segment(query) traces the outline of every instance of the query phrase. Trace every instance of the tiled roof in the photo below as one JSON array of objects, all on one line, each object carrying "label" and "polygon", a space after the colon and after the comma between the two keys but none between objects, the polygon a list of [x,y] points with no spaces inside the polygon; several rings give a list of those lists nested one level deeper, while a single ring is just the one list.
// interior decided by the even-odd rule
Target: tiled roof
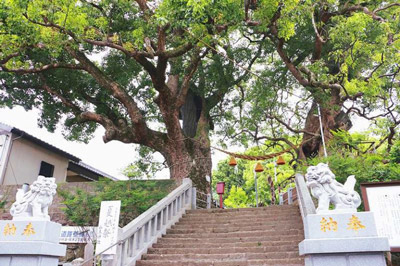
[{"label": "tiled roof", "polygon": [[98,175],[102,177],[105,177],[115,181],[119,180],[119,179],[97,169],[81,161],[79,163],[71,161],[72,164],[79,165],[79,166],[97,174]]}]

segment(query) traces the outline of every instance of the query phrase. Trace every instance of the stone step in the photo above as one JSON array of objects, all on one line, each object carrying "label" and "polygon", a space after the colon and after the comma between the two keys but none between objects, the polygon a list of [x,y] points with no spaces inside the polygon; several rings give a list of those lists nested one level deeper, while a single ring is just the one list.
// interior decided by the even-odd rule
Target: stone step
[{"label": "stone step", "polygon": [[214,254],[145,254],[142,256],[142,260],[183,260],[187,259],[194,260],[205,260],[203,259],[217,261],[229,260],[252,259],[280,259],[284,258],[288,259],[293,258],[298,258],[299,256],[298,252],[294,251],[283,251],[285,252],[255,253],[236,253]]},{"label": "stone step", "polygon": [[210,265],[217,266],[248,266],[259,265],[270,266],[274,265],[297,266],[304,266],[304,260],[299,258],[295,259],[277,259],[255,260],[233,260],[225,261],[203,260],[200,261],[196,260],[178,260],[180,261],[174,260],[141,260],[136,262],[136,266],[155,266],[159,265],[181,266],[212,266]]},{"label": "stone step", "polygon": [[280,220],[282,221],[274,220],[256,220],[252,219],[250,223],[248,220],[242,221],[223,221],[211,223],[202,223],[192,222],[194,223],[186,222],[180,222],[173,226],[172,225],[172,229],[181,229],[204,228],[214,228],[235,227],[241,227],[246,228],[244,227],[262,226],[269,225],[274,227],[277,226],[303,226],[302,219],[292,220]]},{"label": "stone step", "polygon": [[182,218],[179,222],[179,224],[185,224],[189,223],[196,224],[206,224],[223,223],[221,222],[229,223],[260,222],[265,221],[267,224],[267,222],[276,221],[283,221],[281,220],[290,221],[296,221],[300,222],[302,220],[297,216],[278,216],[274,217],[268,216],[240,216],[242,217],[223,218],[225,217],[218,218],[220,217],[200,218]]},{"label": "stone step", "polygon": [[206,209],[188,210],[187,213],[225,213],[232,212],[236,213],[241,212],[260,212],[264,211],[281,210],[299,210],[299,207],[296,205],[270,205],[270,206],[254,208],[244,208],[224,209],[214,208],[210,209]]},{"label": "stone step", "polygon": [[288,235],[278,235],[274,236],[267,236],[245,237],[224,237],[207,239],[201,238],[194,238],[190,237],[182,238],[164,237],[158,240],[158,243],[165,244],[169,243],[173,244],[174,243],[178,244],[195,243],[199,245],[205,245],[213,243],[221,244],[222,243],[241,243],[273,241],[296,241],[299,243],[304,240],[304,236],[302,235],[286,236]]},{"label": "stone step", "polygon": [[304,265],[304,260],[298,255],[298,243],[304,239],[303,226],[298,206],[271,206],[259,208],[225,209],[191,210],[186,213],[177,224],[167,231],[165,235],[154,244],[136,265],[172,265],[176,266],[185,265],[202,266],[217,265],[221,266],[262,265],[291,265],[295,266]]},{"label": "stone step", "polygon": [[264,246],[252,247],[232,247],[210,248],[211,247],[201,248],[148,248],[148,254],[213,254],[246,253],[246,254],[253,253],[279,252],[287,252],[288,250],[293,251],[298,251],[297,247],[293,245],[283,245],[279,246],[270,246],[262,247]]},{"label": "stone step", "polygon": [[169,240],[165,241],[158,241],[158,243],[153,244],[153,248],[177,248],[175,249],[184,248],[199,248],[199,246],[208,248],[214,248],[219,249],[219,248],[254,247],[268,247],[283,246],[292,247],[297,249],[299,241],[287,240],[289,241],[253,241],[245,242],[241,241],[227,242],[220,243],[210,242],[201,242],[200,246],[198,241],[196,242],[191,242],[177,243]]},{"label": "stone step", "polygon": [[[262,237],[277,236],[282,235],[282,232],[275,230],[271,230],[265,231],[261,230],[253,231],[245,231],[243,230],[238,232],[218,233],[196,233],[174,234],[168,234],[163,237],[166,238],[220,238],[224,238],[245,237]],[[284,232],[285,236],[301,236],[303,235],[303,231],[298,229],[289,229]]]},{"label": "stone step", "polygon": [[245,226],[239,226],[233,225],[229,226],[229,225],[222,226],[202,227],[198,227],[188,226],[184,227],[176,226],[171,229],[167,229],[167,233],[175,234],[198,233],[204,232],[205,233],[224,233],[244,231],[262,231],[260,230],[268,231],[272,230],[277,231],[285,231],[292,229],[296,229],[300,230],[304,228],[302,224],[288,224],[278,225],[280,224],[272,225],[259,225],[255,226],[251,225]]},{"label": "stone step", "polygon": [[189,217],[187,218],[194,217],[231,217],[252,216],[267,216],[288,215],[296,215],[300,214],[299,210],[298,209],[296,210],[275,210],[271,211],[243,212],[236,212],[216,213],[187,213],[183,216],[184,218]]}]

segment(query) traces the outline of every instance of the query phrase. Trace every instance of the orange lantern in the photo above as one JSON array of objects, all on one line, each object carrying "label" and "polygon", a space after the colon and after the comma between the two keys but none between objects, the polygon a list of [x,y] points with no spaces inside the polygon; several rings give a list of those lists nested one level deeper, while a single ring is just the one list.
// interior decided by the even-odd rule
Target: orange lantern
[{"label": "orange lantern", "polygon": [[282,156],[279,156],[276,162],[278,166],[279,165],[284,165],[285,163],[285,162]]},{"label": "orange lantern", "polygon": [[264,170],[261,164],[259,163],[257,163],[257,164],[254,171],[258,173],[259,172],[263,172]]},{"label": "orange lantern", "polygon": [[229,165],[234,167],[235,165],[236,167],[237,163],[234,157],[231,157],[229,163]]}]

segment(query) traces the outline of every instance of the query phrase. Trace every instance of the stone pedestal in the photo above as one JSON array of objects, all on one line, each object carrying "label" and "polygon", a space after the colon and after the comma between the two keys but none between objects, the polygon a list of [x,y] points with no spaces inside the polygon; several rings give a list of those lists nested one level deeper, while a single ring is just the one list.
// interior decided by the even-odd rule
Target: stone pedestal
[{"label": "stone pedestal", "polygon": [[66,249],[66,245],[59,245],[59,240],[61,228],[60,224],[49,221],[22,221],[9,220],[5,221],[0,221],[0,266],[19,266],[23,265],[36,266],[57,266],[59,257],[65,255]]},{"label": "stone pedestal", "polygon": [[317,214],[307,215],[305,222],[305,240],[299,244],[299,251],[300,255],[305,255],[305,264],[308,266],[354,266],[358,265],[363,266],[377,266],[386,265],[384,256],[384,252],[390,250],[388,239],[385,237],[378,237],[375,223],[373,213],[369,212],[351,212],[347,213],[335,213]]}]

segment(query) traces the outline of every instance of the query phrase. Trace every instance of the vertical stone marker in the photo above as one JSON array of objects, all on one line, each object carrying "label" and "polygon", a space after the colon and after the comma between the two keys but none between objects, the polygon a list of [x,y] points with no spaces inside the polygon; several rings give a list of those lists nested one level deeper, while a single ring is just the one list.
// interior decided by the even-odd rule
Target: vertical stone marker
[{"label": "vertical stone marker", "polygon": [[119,219],[120,213],[121,201],[102,201],[101,204],[97,234],[96,255],[101,254],[102,265],[113,265],[116,263],[117,245],[115,245],[118,241],[118,229]]},{"label": "vertical stone marker", "polygon": [[[305,262],[306,266],[351,266],[355,265],[370,266],[379,266],[386,265],[384,256],[384,252],[390,250],[387,237],[378,237],[374,216],[372,212],[357,212],[357,207],[362,203],[359,194],[354,190],[355,180],[355,176],[349,176],[345,184],[338,183],[335,179],[335,175],[332,173],[327,164],[320,163],[316,166],[312,166],[307,169],[306,180],[306,184],[311,190],[311,194],[318,199],[318,207],[315,214],[307,215],[304,222],[305,234],[305,240],[299,244],[299,249],[300,255],[305,255]],[[334,210],[329,210],[330,203],[334,206]]]},{"label": "vertical stone marker", "polygon": [[51,222],[48,213],[48,209],[51,204],[56,191],[57,186],[55,183],[55,178],[47,178],[43,176],[39,176],[37,180],[29,187],[25,186],[17,191],[16,200],[13,204],[10,211],[14,219],[0,221],[0,265],[3,266],[57,266],[59,257],[65,255],[66,249],[66,245],[59,245],[59,239],[61,228],[61,224]]}]

